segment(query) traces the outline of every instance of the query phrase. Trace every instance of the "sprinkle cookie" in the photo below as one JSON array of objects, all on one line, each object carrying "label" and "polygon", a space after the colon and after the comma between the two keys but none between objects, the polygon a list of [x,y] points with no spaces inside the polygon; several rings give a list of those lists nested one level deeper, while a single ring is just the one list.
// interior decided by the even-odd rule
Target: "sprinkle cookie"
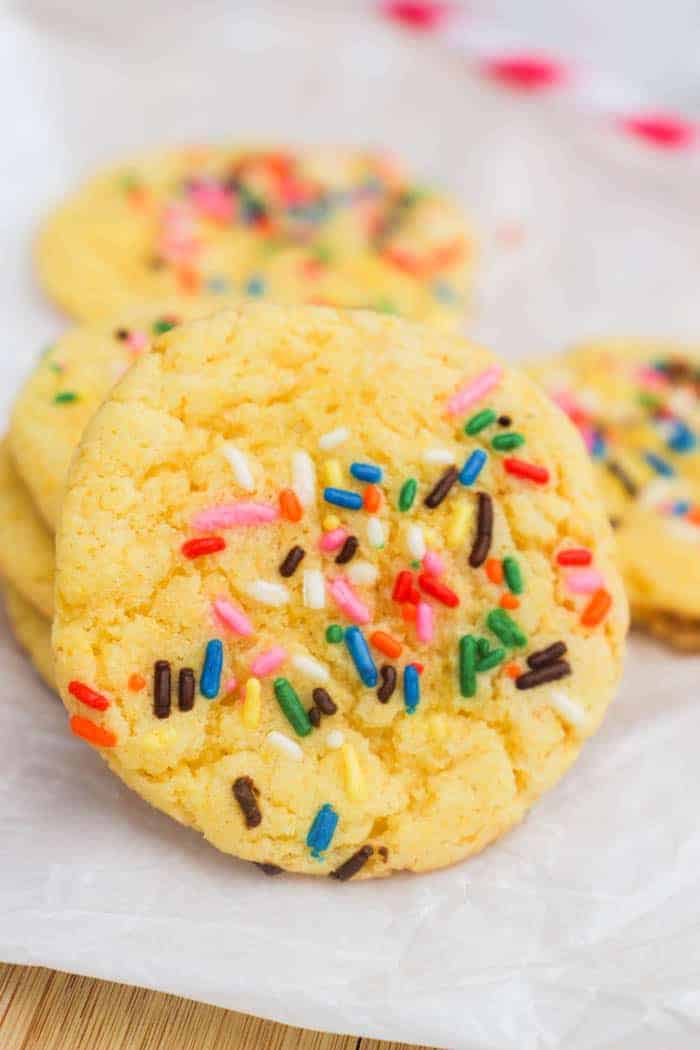
[{"label": "sprinkle cookie", "polygon": [[618,540],[619,558],[635,620],[679,649],[700,650],[700,352],[659,343],[611,342],[580,347],[557,359],[534,364],[530,371],[578,426],[595,464],[597,476]]},{"label": "sprinkle cookie", "polygon": [[[591,469],[574,429],[528,379],[456,336],[372,313],[252,305],[170,331],[126,376],[89,424],[72,468],[57,544],[57,609],[54,638],[58,682],[73,732],[100,749],[111,768],[149,802],[199,831],[219,849],[262,864],[343,880],[438,868],[475,853],[518,821],[539,795],[555,783],[599,724],[618,684],[627,619],[625,596],[612,556],[613,536],[595,493]],[[590,585],[576,593],[567,584],[572,563],[587,565]]]},{"label": "sprinkle cookie", "polygon": [[53,538],[36,511],[29,494],[16,472],[9,454],[7,441],[3,439],[0,443],[0,576],[16,590],[44,617],[51,618],[53,611],[54,549]]},{"label": "sprinkle cookie", "polygon": [[95,318],[139,300],[196,294],[233,295],[292,303],[321,303],[349,307],[365,307],[457,327],[463,315],[472,266],[473,244],[459,208],[445,198],[412,182],[393,159],[383,155],[319,148],[300,151],[213,146],[164,151],[131,161],[90,179],[49,218],[39,237],[36,256],[40,280],[52,298],[77,318]]},{"label": "sprinkle cookie", "polygon": [[53,671],[53,656],[51,648],[51,629],[48,620],[42,617],[30,603],[26,601],[16,589],[6,582],[1,585],[7,616],[17,641],[30,658],[36,670],[49,688],[55,689],[55,681]]}]

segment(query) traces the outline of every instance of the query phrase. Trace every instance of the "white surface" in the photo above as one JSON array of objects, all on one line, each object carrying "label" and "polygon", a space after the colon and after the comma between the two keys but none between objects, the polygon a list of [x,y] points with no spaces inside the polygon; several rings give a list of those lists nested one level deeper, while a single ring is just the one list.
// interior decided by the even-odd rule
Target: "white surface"
[{"label": "white surface", "polygon": [[[698,660],[675,657],[651,642],[633,639],[624,689],[603,728],[570,776],[540,804],[522,827],[472,862],[435,875],[350,885],[283,877],[273,880],[220,854],[139,801],[106,771],[97,755],[67,734],[63,709],[37,684],[0,624],[0,901],[0,957],[141,984],[302,1025],[473,1050],[691,1050],[700,1037],[700,885]],[[167,140],[230,135],[388,143],[426,174],[450,183],[480,220],[484,262],[477,332],[511,358],[598,332],[697,336],[700,331],[698,181],[687,158],[654,154],[538,102],[514,100],[467,81],[458,65],[440,52],[370,21],[362,12],[340,17],[332,5],[305,5],[293,18],[282,5],[236,7],[200,0],[194,13],[177,4],[68,5],[46,0],[0,16],[0,65],[3,138],[1,299],[4,342],[0,411],[4,411],[38,347],[61,327],[32,284],[27,244],[38,215],[81,171],[124,151]],[[503,228],[518,224],[525,236],[519,248],[502,245]]]}]

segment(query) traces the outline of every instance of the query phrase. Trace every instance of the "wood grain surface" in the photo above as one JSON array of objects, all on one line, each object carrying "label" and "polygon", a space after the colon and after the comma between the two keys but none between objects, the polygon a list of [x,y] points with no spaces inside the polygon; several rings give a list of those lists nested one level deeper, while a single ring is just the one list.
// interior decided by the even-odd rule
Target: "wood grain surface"
[{"label": "wood grain surface", "polygon": [[430,1050],[348,1036],[326,1034],[286,1026],[165,994],[67,974],[38,967],[25,967],[0,964],[0,1050]]}]

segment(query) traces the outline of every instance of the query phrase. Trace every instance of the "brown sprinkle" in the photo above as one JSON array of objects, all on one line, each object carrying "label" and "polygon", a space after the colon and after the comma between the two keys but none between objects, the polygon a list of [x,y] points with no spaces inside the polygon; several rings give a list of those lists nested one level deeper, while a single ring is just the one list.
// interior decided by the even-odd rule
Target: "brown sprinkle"
[{"label": "brown sprinkle", "polygon": [[567,649],[566,645],[563,641],[558,641],[539,651],[531,653],[527,658],[527,663],[530,668],[534,670],[547,665],[560,659],[566,653]]},{"label": "brown sprinkle", "polygon": [[377,697],[381,703],[387,703],[396,689],[397,675],[395,668],[391,665],[385,663],[380,669],[380,675],[382,683],[377,690]]},{"label": "brown sprinkle", "polygon": [[353,558],[357,551],[359,545],[357,538],[353,535],[349,535],[346,539],[341,549],[335,559],[335,564],[346,564]]},{"label": "brown sprinkle", "polygon": [[619,463],[613,460],[607,460],[606,465],[608,470],[621,484],[629,496],[633,498],[637,496],[638,492],[638,487],[636,483]]},{"label": "brown sprinkle", "polygon": [[445,499],[459,476],[459,471],[455,465],[448,467],[425,498],[424,503],[428,508],[433,509],[437,508]]},{"label": "brown sprinkle", "polygon": [[567,661],[561,660],[525,673],[515,679],[515,685],[520,690],[527,690],[543,684],[563,678],[571,674],[571,669],[570,665]]},{"label": "brown sprinkle", "polygon": [[297,545],[292,547],[287,554],[279,567],[279,572],[282,577],[291,577],[294,573],[305,556],[305,550],[301,547]]},{"label": "brown sprinkle", "polygon": [[267,876],[274,876],[283,873],[284,869],[277,865],[271,863],[261,862],[254,862],[257,867]]},{"label": "brown sprinkle", "polygon": [[154,715],[158,718],[163,719],[169,717],[171,710],[171,670],[170,663],[165,660],[157,660],[154,666]]},{"label": "brown sprinkle", "polygon": [[469,559],[469,565],[473,568],[479,568],[485,561],[491,546],[493,526],[493,505],[491,497],[487,493],[480,492],[477,497],[478,501],[477,510],[477,522],[476,533]]},{"label": "brown sprinkle", "polygon": [[184,668],[180,670],[178,680],[178,706],[181,711],[191,711],[194,705],[195,687],[195,679],[193,670],[189,668]]},{"label": "brown sprinkle", "polygon": [[365,845],[358,850],[340,866],[330,873],[330,877],[342,881],[346,881],[350,879],[362,869],[374,852],[372,845]]},{"label": "brown sprinkle", "polygon": [[261,813],[256,798],[258,791],[252,779],[248,776],[241,776],[236,779],[233,785],[233,793],[244,815],[246,826],[250,829],[257,827],[261,822]]},{"label": "brown sprinkle", "polygon": [[321,712],[318,707],[314,706],[307,711],[309,720],[314,727],[317,728],[320,726],[321,718]]},{"label": "brown sprinkle", "polygon": [[385,864],[388,860],[389,853],[387,847],[383,846],[378,847],[377,852],[382,859]]},{"label": "brown sprinkle", "polygon": [[337,711],[337,706],[325,689],[318,687],[314,689],[312,694],[315,705],[324,715],[334,715]]}]

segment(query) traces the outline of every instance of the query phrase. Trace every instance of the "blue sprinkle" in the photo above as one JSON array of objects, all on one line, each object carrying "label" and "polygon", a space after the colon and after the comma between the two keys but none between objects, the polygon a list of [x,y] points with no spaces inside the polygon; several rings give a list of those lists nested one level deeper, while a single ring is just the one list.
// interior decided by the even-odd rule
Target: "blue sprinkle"
[{"label": "blue sprinkle", "polygon": [[697,441],[696,435],[681,421],[677,419],[673,426],[673,432],[667,443],[669,448],[674,452],[681,453],[690,451],[696,447]]},{"label": "blue sprinkle", "polygon": [[666,476],[673,476],[675,472],[672,466],[654,453],[650,452],[645,454],[645,458],[650,467],[656,471],[659,475]]},{"label": "blue sprinkle", "polygon": [[225,277],[219,276],[213,276],[207,280],[206,285],[208,290],[217,294],[225,293],[231,290],[231,284]]},{"label": "blue sprinkle", "polygon": [[376,668],[363,633],[359,627],[353,626],[345,630],[345,642],[356,669],[364,685],[368,687],[376,686],[378,677]]},{"label": "blue sprinkle", "polygon": [[266,290],[265,282],[263,278],[258,276],[254,276],[248,281],[245,289],[247,295],[258,297],[264,295]]},{"label": "blue sprinkle", "polygon": [[680,501],[673,504],[672,513],[677,516],[684,516],[689,512],[691,504],[687,501]]},{"label": "blue sprinkle", "polygon": [[346,509],[357,510],[361,509],[363,505],[362,496],[358,493],[347,490],[332,487],[324,488],[324,500],[329,503]]},{"label": "blue sprinkle", "polygon": [[223,663],[223,646],[220,639],[212,639],[207,643],[202,671],[200,678],[200,690],[203,696],[209,699],[213,699],[219,694],[221,674]]},{"label": "blue sprinkle", "polygon": [[443,281],[435,281],[432,286],[432,291],[436,300],[446,303],[455,303],[458,299],[457,292],[447,283]]},{"label": "blue sprinkle", "polygon": [[322,859],[322,853],[329,847],[335,832],[339,819],[338,815],[330,804],[325,803],[318,811],[312,823],[306,838],[306,844],[311,851],[311,856],[317,859]]},{"label": "blue sprinkle", "polygon": [[606,445],[602,436],[598,431],[594,434],[592,446],[590,453],[594,459],[600,459],[604,458],[606,451]]},{"label": "blue sprinkle", "polygon": [[487,454],[481,449],[474,450],[466,461],[459,475],[459,481],[466,486],[473,484],[478,477],[487,459]]},{"label": "blue sprinkle", "polygon": [[412,665],[407,665],[404,670],[403,682],[404,702],[407,714],[413,714],[415,711],[420,701],[420,680],[419,673],[416,667]]},{"label": "blue sprinkle", "polygon": [[350,467],[350,472],[353,477],[360,481],[370,483],[379,483],[382,478],[382,469],[373,464],[357,462],[353,462]]}]

